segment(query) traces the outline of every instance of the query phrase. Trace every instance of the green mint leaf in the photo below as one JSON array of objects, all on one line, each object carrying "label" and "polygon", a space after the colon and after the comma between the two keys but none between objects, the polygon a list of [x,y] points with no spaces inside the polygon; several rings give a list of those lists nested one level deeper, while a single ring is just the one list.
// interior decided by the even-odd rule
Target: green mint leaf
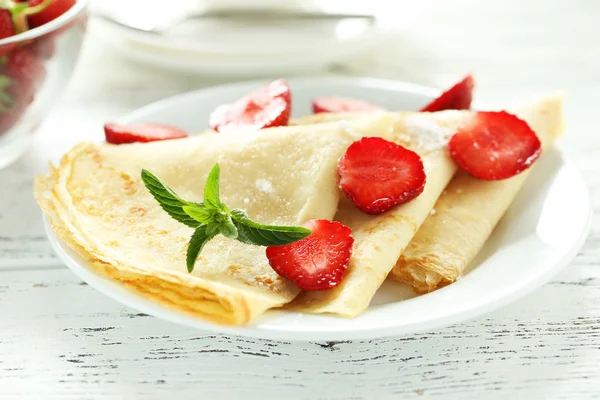
[{"label": "green mint leaf", "polygon": [[223,209],[223,205],[220,200],[220,191],[219,187],[220,183],[220,168],[218,163],[216,163],[211,170],[208,176],[204,189],[204,203],[207,208],[211,208],[220,210]]},{"label": "green mint leaf", "polygon": [[221,223],[219,229],[221,234],[222,234],[228,238],[233,239],[237,239],[238,237],[238,231],[236,227],[231,218],[231,217],[227,216],[227,219]]},{"label": "green mint leaf", "polygon": [[213,236],[219,233],[221,224],[216,222],[212,222],[208,224],[206,229],[208,234]]},{"label": "green mint leaf", "polygon": [[201,223],[199,222],[187,214],[183,209],[184,206],[190,206],[194,207],[204,205],[201,203],[195,203],[186,201],[181,198],[164,182],[150,172],[144,169],[142,169],[141,177],[146,187],[162,208],[174,219],[190,227],[195,228]]},{"label": "green mint leaf", "polygon": [[204,207],[196,205],[190,206],[182,206],[183,211],[189,216],[195,220],[201,223],[206,224],[213,222],[214,218],[213,216],[214,212]]},{"label": "green mint leaf", "polygon": [[231,216],[234,224],[238,231],[237,240],[248,244],[264,246],[280,246],[295,242],[308,236],[311,232],[310,230],[302,227],[292,226],[284,226],[264,225],[251,221],[242,209],[235,209],[231,211]]},{"label": "green mint leaf", "polygon": [[213,238],[214,238],[215,234],[209,234],[207,231],[207,225],[203,224],[197,227],[194,232],[190,239],[187,251],[186,258],[187,271],[191,273],[194,269],[195,264],[200,253],[204,246]]},{"label": "green mint leaf", "polygon": [[186,225],[195,229],[188,246],[186,258],[187,271],[192,272],[199,255],[205,245],[217,235],[221,234],[228,238],[252,245],[267,246],[280,246],[295,242],[309,236],[311,231],[303,227],[266,225],[260,224],[250,220],[246,213],[240,209],[229,210],[225,204],[221,203],[219,191],[220,170],[217,162],[210,172],[204,189],[204,203],[198,203],[186,201],[177,195],[169,186],[147,170],[143,169],[141,174],[144,184],[163,209],[174,219]]}]

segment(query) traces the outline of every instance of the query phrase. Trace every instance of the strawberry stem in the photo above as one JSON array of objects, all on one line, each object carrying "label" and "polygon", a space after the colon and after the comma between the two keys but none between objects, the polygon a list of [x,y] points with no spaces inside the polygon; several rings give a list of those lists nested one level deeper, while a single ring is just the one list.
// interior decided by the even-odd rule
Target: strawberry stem
[{"label": "strawberry stem", "polygon": [[23,10],[21,14],[26,16],[35,14],[40,12],[47,8],[52,2],[54,0],[44,0],[43,2],[37,5],[32,7],[28,7]]},{"label": "strawberry stem", "polygon": [[12,18],[15,34],[23,33],[29,29],[29,27],[26,16],[23,14],[17,14],[13,13]]}]

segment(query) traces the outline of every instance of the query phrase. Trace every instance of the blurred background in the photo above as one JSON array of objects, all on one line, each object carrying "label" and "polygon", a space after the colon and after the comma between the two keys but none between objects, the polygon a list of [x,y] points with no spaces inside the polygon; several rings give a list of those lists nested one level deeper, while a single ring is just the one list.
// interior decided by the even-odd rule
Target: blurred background
[{"label": "blurred background", "polygon": [[[507,0],[500,2],[469,0],[424,0],[409,2],[390,0],[304,1],[262,0],[256,1],[228,0],[216,2],[220,7],[248,5],[375,15],[377,21],[370,25],[361,20],[341,21],[289,21],[265,24],[269,27],[260,29],[261,20],[245,33],[225,20],[193,20],[169,32],[163,41],[156,37],[124,31],[94,18],[90,19],[88,37],[68,95],[74,99],[84,92],[92,101],[94,94],[106,96],[108,86],[114,97],[110,102],[116,114],[123,110],[122,103],[129,105],[137,102],[129,96],[139,96],[141,104],[172,94],[207,85],[252,78],[319,74],[361,75],[395,79],[444,88],[471,71],[477,80],[477,99],[494,104],[558,89],[567,91],[570,122],[575,123],[584,117],[571,107],[575,99],[591,99],[600,82],[600,30],[596,21],[600,11],[600,3],[594,0]],[[143,12],[151,21],[156,12],[166,20],[186,9],[209,4],[198,0],[171,0],[167,11],[161,1],[137,0],[91,0],[91,12],[129,16]],[[86,103],[85,107],[93,107],[94,103]]]}]

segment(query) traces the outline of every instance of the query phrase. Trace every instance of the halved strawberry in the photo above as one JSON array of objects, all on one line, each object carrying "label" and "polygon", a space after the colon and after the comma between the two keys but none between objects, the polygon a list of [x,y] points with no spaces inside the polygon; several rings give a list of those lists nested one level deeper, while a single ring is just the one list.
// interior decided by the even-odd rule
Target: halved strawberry
[{"label": "halved strawberry", "polygon": [[142,123],[127,125],[122,125],[114,123],[108,123],[104,125],[105,136],[108,143],[117,144],[140,142],[148,142],[175,139],[187,137],[188,135],[184,130],[170,125],[150,123]]},{"label": "halved strawberry", "polygon": [[40,5],[39,11],[28,15],[27,19],[30,27],[34,28],[45,24],[57,18],[69,10],[77,2],[74,0],[29,0],[29,9]]},{"label": "halved strawberry", "polygon": [[351,144],[337,166],[340,177],[340,187],[349,199],[362,211],[369,214],[380,214],[395,206],[409,201],[421,194],[425,186],[426,178],[422,161],[418,154],[404,147],[377,137],[366,137]]},{"label": "halved strawberry", "polygon": [[287,245],[266,247],[266,255],[272,268],[280,275],[294,282],[303,290],[320,290],[333,288],[341,282],[345,275],[350,258],[354,241],[349,228],[339,222],[326,220],[311,220],[302,225],[312,231],[309,236],[301,240]]},{"label": "halved strawberry", "polygon": [[350,98],[333,96],[327,96],[323,97],[317,97],[312,100],[313,113],[332,113],[378,111],[384,111],[385,109],[373,104],[360,100]]},{"label": "halved strawberry", "polygon": [[4,74],[13,80],[18,82],[23,86],[30,86],[33,90],[37,89],[44,80],[46,75],[46,70],[41,60],[31,53],[25,48],[18,48],[6,55],[4,60],[4,64],[0,69],[0,73]]},{"label": "halved strawberry", "polygon": [[467,75],[465,78],[440,95],[440,96],[424,107],[419,111],[426,112],[434,112],[451,109],[455,110],[470,109],[472,98],[472,94],[475,83],[472,75]]},{"label": "halved strawberry", "polygon": [[212,128],[219,132],[223,132],[241,129],[253,131],[264,128],[287,125],[290,116],[291,108],[291,96],[288,84],[282,79],[278,79],[240,99],[232,103],[222,105],[214,110],[209,119],[209,123]]},{"label": "halved strawberry", "polygon": [[[0,40],[15,35],[15,30],[12,17],[10,10],[6,9],[0,9]],[[0,46],[0,57],[6,54],[16,47],[16,43],[11,43]]]},{"label": "halved strawberry", "polygon": [[476,178],[484,180],[497,180],[509,178],[528,168],[539,156],[541,152],[541,142],[526,122],[504,111],[497,112],[477,112],[452,136],[449,142],[449,150],[451,156],[458,166]]},{"label": "halved strawberry", "polygon": [[0,131],[5,131],[9,129],[16,123],[27,108],[33,101],[36,90],[44,79],[46,74],[45,68],[40,60],[22,48],[17,48],[6,55],[0,58]]}]

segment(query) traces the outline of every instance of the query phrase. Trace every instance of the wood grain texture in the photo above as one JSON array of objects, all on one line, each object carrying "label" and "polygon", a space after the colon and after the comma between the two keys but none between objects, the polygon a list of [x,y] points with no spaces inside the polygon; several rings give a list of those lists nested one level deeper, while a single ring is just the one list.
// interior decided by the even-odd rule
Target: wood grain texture
[{"label": "wood grain texture", "polygon": [[[0,175],[0,399],[189,399],[281,398],[374,399],[384,398],[495,399],[589,399],[600,397],[600,196],[592,197],[596,217],[588,240],[568,270],[532,294],[483,318],[435,331],[388,339],[354,342],[289,343],[207,334],[164,322],[126,308],[82,283],[58,262],[45,239],[38,210],[31,194],[32,175],[44,170],[48,159],[55,160],[77,140],[102,137],[102,123],[147,103],[177,93],[222,82],[202,77],[179,76],[130,63],[111,54],[92,31],[66,98],[41,127],[30,152]],[[477,77],[477,97],[491,104],[501,104],[512,99],[562,89],[567,92],[567,136],[559,143],[582,171],[593,193],[600,191],[600,135],[597,131],[598,95],[600,91],[600,27],[596,21],[600,11],[600,2],[589,0],[544,0],[489,2],[462,0],[451,2],[433,0],[426,14],[401,30],[387,45],[362,57],[337,66],[321,74],[369,75],[443,87],[470,71]]]},{"label": "wood grain texture", "polygon": [[252,391],[274,398],[291,395],[308,398],[317,391],[323,398],[372,398],[389,395],[417,398],[421,392],[435,398],[471,398],[475,396],[494,396],[496,392],[533,398],[591,398],[599,393],[600,333],[600,293],[600,270],[579,265],[528,297],[487,317],[439,330],[390,339],[354,342],[320,342],[303,344],[207,334],[168,323],[125,308],[100,294],[63,269],[41,271],[37,274],[15,271],[2,273],[3,282],[0,286],[0,377],[1,394],[27,393],[44,398],[45,394],[68,395],[72,399],[98,395],[152,394],[149,398],[164,398],[174,391],[185,399],[200,391],[205,398],[240,397]]}]

